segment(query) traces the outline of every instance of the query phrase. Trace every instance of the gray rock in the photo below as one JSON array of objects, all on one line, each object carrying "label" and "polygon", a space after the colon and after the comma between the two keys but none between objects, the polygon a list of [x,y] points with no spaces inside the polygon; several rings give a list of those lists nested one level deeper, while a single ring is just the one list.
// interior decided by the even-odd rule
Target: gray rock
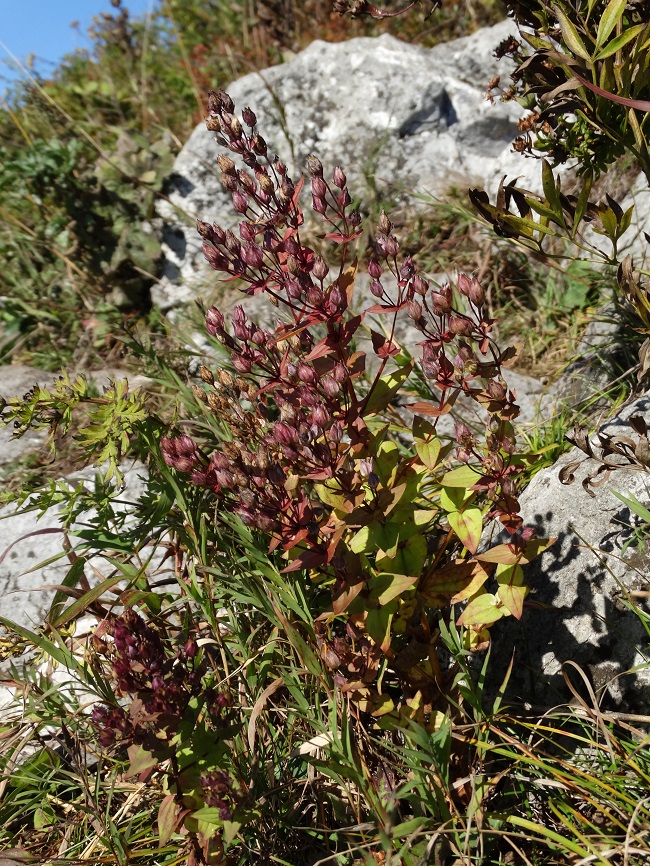
[{"label": "gray rock", "polygon": [[[17,513],[13,504],[0,508],[0,611],[3,616],[30,629],[42,625],[56,591],[46,587],[60,585],[71,565],[64,548],[65,536],[61,526],[60,512],[52,508],[39,520],[37,511]],[[134,502],[143,492],[146,467],[137,465],[125,470],[125,486],[121,498],[125,510],[129,510],[129,502]],[[72,484],[92,484],[95,473],[90,469],[68,480]],[[106,572],[107,562],[98,556],[92,561],[100,574]],[[88,565],[87,574],[89,580],[96,581],[96,575]],[[79,541],[71,536],[72,547]],[[75,527],[81,528],[82,520]]]},{"label": "gray rock", "polygon": [[[329,173],[339,163],[348,173],[351,190],[364,198],[364,172],[370,173],[381,197],[404,192],[442,194],[454,183],[483,185],[495,173],[516,135],[521,108],[513,103],[490,105],[485,98],[485,86],[493,75],[508,73],[508,61],[497,62],[491,54],[498,43],[513,31],[513,24],[508,20],[467,37],[429,49],[407,44],[387,35],[334,44],[317,41],[287,63],[242,78],[227,88],[240,110],[248,104],[258,115],[260,131],[270,145],[291,167],[295,177],[303,171],[307,155],[317,153]],[[189,301],[215,281],[204,265],[194,221],[197,217],[231,227],[239,222],[221,185],[215,159],[222,149],[201,123],[176,159],[168,202],[161,203],[159,211],[165,222],[163,237],[163,279],[152,291],[154,303],[163,309]]]},{"label": "gray rock", "polygon": [[[553,466],[538,473],[521,497],[523,524],[535,528],[539,537],[558,537],[555,544],[526,568],[526,578],[531,590],[521,622],[510,617],[494,626],[493,670],[494,685],[498,684],[514,651],[515,659],[509,695],[548,706],[571,698],[562,674],[562,663],[572,660],[581,666],[598,689],[603,689],[604,705],[624,707],[632,711],[647,712],[650,695],[649,637],[639,618],[626,605],[629,592],[648,589],[649,550],[634,540],[634,531],[641,525],[638,519],[611,491],[635,495],[646,507],[650,502],[650,473],[619,469],[590,497],[582,487],[582,480],[599,465],[592,462],[580,465],[573,484],[565,487],[558,479],[559,469],[584,455],[576,448]],[[615,431],[637,438],[626,422],[631,415],[640,414],[650,421],[650,393],[630,403],[603,429],[610,434]],[[636,598],[635,603],[648,615],[647,600]],[[586,697],[583,686],[578,690]]]},{"label": "gray rock", "polygon": [[650,267],[650,244],[644,236],[644,232],[650,235],[650,189],[648,179],[641,172],[636,179],[629,193],[621,204],[624,211],[633,205],[635,209],[630,227],[622,237],[619,243],[619,260],[628,255],[632,256],[636,269],[642,269]]}]

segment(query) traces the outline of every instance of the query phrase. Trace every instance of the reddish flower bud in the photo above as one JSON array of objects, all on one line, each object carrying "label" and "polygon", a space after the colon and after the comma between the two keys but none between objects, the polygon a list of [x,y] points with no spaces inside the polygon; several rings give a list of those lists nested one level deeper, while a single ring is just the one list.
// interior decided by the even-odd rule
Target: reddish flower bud
[{"label": "reddish flower bud", "polygon": [[312,417],[313,421],[319,428],[323,429],[328,422],[330,417],[329,414],[323,405],[317,405],[314,409],[312,413]]},{"label": "reddish flower bud", "polygon": [[395,257],[399,251],[399,245],[396,239],[390,235],[378,236],[375,246],[378,254],[387,257]]},{"label": "reddish flower bud", "polygon": [[312,271],[313,276],[320,281],[323,281],[326,277],[329,271],[329,269],[323,258],[318,255],[314,260]]},{"label": "reddish flower bud", "polygon": [[333,182],[339,189],[343,189],[346,184],[346,176],[341,167],[340,166],[336,166],[333,172]]},{"label": "reddish flower bud", "polygon": [[327,185],[322,177],[317,176],[313,177],[311,182],[312,190],[313,195],[318,197],[325,198],[327,191]]},{"label": "reddish flower bud", "polygon": [[376,259],[371,259],[368,265],[368,272],[369,276],[376,280],[380,278],[383,273],[383,269],[380,264]]},{"label": "reddish flower bud", "polygon": [[213,247],[208,241],[204,241],[202,247],[205,258],[211,267],[217,270],[228,270],[229,264],[227,257],[221,252]]},{"label": "reddish flower bud", "polygon": [[469,319],[459,316],[451,316],[449,319],[449,329],[453,335],[467,335],[471,333],[473,329],[473,324]]},{"label": "reddish flower bud", "polygon": [[476,278],[472,278],[468,291],[468,296],[471,302],[477,307],[481,307],[485,301],[485,291]]},{"label": "reddish flower bud", "polygon": [[264,259],[263,252],[261,248],[254,242],[248,241],[244,246],[241,253],[242,261],[251,268],[259,268]]},{"label": "reddish flower bud", "polygon": [[451,291],[448,286],[443,286],[440,290],[431,292],[429,296],[429,301],[432,311],[436,315],[441,316],[449,314],[451,311]]},{"label": "reddish flower bud", "polygon": [[223,329],[224,321],[224,316],[217,308],[213,306],[206,312],[206,329],[211,336],[215,336]]},{"label": "reddish flower bud", "polygon": [[327,205],[325,199],[321,197],[317,196],[312,196],[312,207],[314,211],[321,214],[325,214],[327,209]]},{"label": "reddish flower bud", "polygon": [[252,137],[252,148],[255,153],[261,156],[265,156],[267,152],[267,144],[264,138],[260,134],[255,133]]},{"label": "reddish flower bud", "polygon": [[256,125],[257,121],[256,115],[249,107],[245,107],[242,111],[242,118],[245,124],[251,128],[252,128]]},{"label": "reddish flower bud", "polygon": [[413,261],[411,256],[407,256],[404,261],[400,269],[400,276],[405,280],[409,280],[414,273],[414,266]]},{"label": "reddish flower bud", "polygon": [[497,381],[493,380],[488,383],[487,390],[488,394],[495,400],[504,400],[506,397],[506,390],[502,384]]},{"label": "reddish flower bud", "polygon": [[316,373],[312,366],[304,362],[300,362],[297,371],[297,376],[300,381],[307,384],[315,382],[317,378]]},{"label": "reddish flower bud", "polygon": [[235,255],[239,255],[241,250],[241,244],[232,231],[228,230],[226,233],[225,242],[226,249],[231,253]]},{"label": "reddish flower bud", "polygon": [[282,422],[275,422],[273,426],[273,434],[276,441],[282,445],[291,445],[298,440],[297,433],[295,429]]},{"label": "reddish flower bud", "polygon": [[242,222],[239,226],[239,233],[242,240],[247,241],[254,241],[257,234],[255,226],[250,223],[246,222]]},{"label": "reddish flower bud", "polygon": [[323,303],[323,295],[322,291],[313,286],[308,289],[306,297],[307,301],[309,305],[315,308],[320,308]]},{"label": "reddish flower bud", "polygon": [[378,233],[388,235],[392,228],[392,224],[383,210],[377,226]]},{"label": "reddish flower bud", "polygon": [[274,185],[272,179],[266,174],[261,174],[258,179],[260,187],[265,193],[272,194],[274,190]]},{"label": "reddish flower bud", "polygon": [[240,355],[234,354],[232,357],[232,362],[233,366],[237,372],[245,374],[250,372],[252,365],[251,361],[247,358]]},{"label": "reddish flower bud", "polygon": [[345,309],[345,307],[347,300],[340,288],[335,282],[330,290],[328,299],[329,307],[332,313],[340,312]]},{"label": "reddish flower bud", "polygon": [[413,300],[408,303],[407,310],[408,316],[415,321],[417,321],[421,318],[422,314],[422,307],[417,301]]},{"label": "reddish flower bud", "polygon": [[248,209],[248,199],[246,195],[238,190],[235,190],[232,194],[232,201],[233,207],[235,211],[241,213],[245,213]]},{"label": "reddish flower bud", "polygon": [[361,221],[361,216],[358,210],[355,210],[350,213],[348,217],[348,221],[351,226],[356,227],[360,225]]},{"label": "reddish flower bud", "polygon": [[240,122],[238,118],[233,115],[230,119],[230,129],[233,137],[237,139],[240,138],[243,130]]},{"label": "reddish flower bud", "polygon": [[343,209],[347,208],[351,203],[351,198],[347,189],[343,189],[337,196],[337,201],[340,207]]},{"label": "reddish flower bud", "polygon": [[428,282],[419,276],[415,276],[412,281],[412,285],[414,292],[425,298],[429,288]]},{"label": "reddish flower bud", "polygon": [[322,387],[325,394],[330,398],[335,396],[339,393],[340,387],[333,377],[329,376],[325,376],[322,380]]},{"label": "reddish flower bud", "polygon": [[321,161],[317,157],[313,155],[309,155],[307,158],[307,167],[309,172],[312,177],[322,177],[323,171],[323,167]]},{"label": "reddish flower bud", "polygon": [[384,296],[384,290],[383,286],[379,280],[373,280],[370,284],[370,291],[372,295],[380,299]]},{"label": "reddish flower bud", "polygon": [[334,380],[340,383],[346,380],[348,376],[347,370],[345,366],[342,362],[337,362],[334,367],[332,371],[332,376]]},{"label": "reddish flower bud", "polygon": [[217,163],[222,172],[227,175],[229,174],[234,175],[236,171],[236,166],[234,162],[231,158],[224,154],[220,154],[217,158]]}]

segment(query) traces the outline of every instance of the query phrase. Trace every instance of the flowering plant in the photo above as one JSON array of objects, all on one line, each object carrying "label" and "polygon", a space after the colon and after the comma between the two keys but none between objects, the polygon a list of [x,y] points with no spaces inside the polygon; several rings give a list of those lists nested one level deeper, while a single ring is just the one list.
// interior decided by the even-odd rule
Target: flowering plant
[{"label": "flowering plant", "polygon": [[[522,470],[512,423],[519,410],[501,371],[517,357],[514,349],[501,350],[496,344],[482,286],[475,277],[459,274],[455,286],[431,284],[402,249],[387,215],[382,212],[367,269],[372,302],[360,313],[353,312],[353,297],[360,270],[355,254],[362,218],[353,205],[344,170],[336,166],[329,180],[318,157],[308,158],[313,214],[325,227],[335,269],[307,243],[301,188],[258,132],[255,112],[245,107],[240,118],[228,93],[210,93],[208,127],[245,167],[224,154],[218,158],[223,183],[242,219],[237,233],[200,221],[198,227],[207,261],[216,270],[243,283],[247,296],[263,293],[285,316],[269,329],[249,319],[242,304],[235,307],[230,329],[221,311],[213,306],[206,314],[206,331],[225,347],[231,363],[215,373],[203,367],[195,395],[218,417],[227,432],[220,449],[210,452],[187,434],[162,439],[164,461],[210,492],[244,524],[266,535],[270,550],[285,558],[285,571],[302,569],[324,593],[318,620],[320,648],[337,684],[363,708],[380,717],[397,709],[386,684],[393,682],[411,712],[436,703],[443,677],[437,654],[436,611],[464,602],[458,623],[467,627],[467,644],[472,648],[488,646],[488,626],[507,615],[521,616],[526,592],[520,567],[546,545],[521,526],[516,484]],[[455,424],[455,442],[438,435],[439,422],[461,397],[480,405],[486,423],[481,437],[460,420]],[[396,339],[396,320],[404,314],[422,334],[420,363],[416,364]],[[480,552],[483,524],[496,517],[509,534],[508,542]],[[408,378],[416,378],[432,399],[397,405],[408,392]],[[368,322],[375,363],[357,344]],[[494,593],[486,588],[491,576],[497,577]],[[368,386],[366,369],[377,367]]]}]

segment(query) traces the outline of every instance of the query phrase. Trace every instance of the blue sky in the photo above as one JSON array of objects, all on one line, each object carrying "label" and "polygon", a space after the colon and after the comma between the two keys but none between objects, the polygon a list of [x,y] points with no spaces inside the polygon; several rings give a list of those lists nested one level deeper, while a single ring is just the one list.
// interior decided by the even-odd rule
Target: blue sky
[{"label": "blue sky", "polygon": [[[24,63],[30,53],[54,64],[66,53],[89,46],[85,33],[93,17],[101,12],[116,12],[109,0],[0,0],[0,41]],[[154,0],[125,0],[125,5],[133,15],[144,15]],[[12,78],[12,72],[3,61],[0,65],[0,87]],[[50,67],[48,63],[39,60],[38,69],[45,75]],[[0,60],[9,57],[0,45]],[[78,21],[80,25],[76,30],[70,26],[73,21]]]}]

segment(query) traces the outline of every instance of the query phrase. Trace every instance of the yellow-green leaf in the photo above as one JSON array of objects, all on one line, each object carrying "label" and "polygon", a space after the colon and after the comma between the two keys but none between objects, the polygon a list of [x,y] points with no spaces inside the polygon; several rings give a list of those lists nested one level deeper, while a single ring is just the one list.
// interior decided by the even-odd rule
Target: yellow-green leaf
[{"label": "yellow-green leaf", "polygon": [[646,25],[642,24],[638,24],[630,28],[614,38],[597,53],[594,59],[596,61],[605,59],[620,50],[633,39],[638,36],[640,32],[644,30]]},{"label": "yellow-green leaf", "polygon": [[440,494],[439,505],[447,512],[451,512],[460,510],[467,500],[474,496],[475,492],[464,487],[450,487],[446,488],[442,487]]},{"label": "yellow-green leaf", "polygon": [[591,57],[584,44],[575,26],[561,9],[555,5],[554,10],[561,28],[563,40],[571,52],[590,63]]},{"label": "yellow-green leaf", "polygon": [[485,591],[480,591],[467,605],[457,622],[458,625],[465,626],[489,625],[499,620],[504,614],[503,609],[499,606],[499,602],[496,596]]},{"label": "yellow-green leaf", "polygon": [[384,606],[412,587],[419,577],[400,574],[384,573],[376,574],[369,582],[370,594],[370,599],[376,599],[380,606]]},{"label": "yellow-green leaf", "polygon": [[427,440],[416,439],[415,442],[416,451],[421,461],[428,469],[433,470],[437,464],[441,449],[440,439],[434,438]]},{"label": "yellow-green leaf", "polygon": [[477,508],[468,508],[463,511],[452,512],[448,514],[448,518],[450,525],[460,540],[468,551],[473,554],[477,551],[483,528],[483,521],[482,512]]},{"label": "yellow-green leaf", "polygon": [[598,49],[603,46],[611,33],[623,15],[627,4],[627,0],[610,0],[601,17],[598,28],[596,40],[596,48]]},{"label": "yellow-green leaf", "polygon": [[463,465],[448,472],[442,477],[441,484],[444,487],[454,487],[469,488],[476,484],[480,479],[481,475],[468,465]]}]

